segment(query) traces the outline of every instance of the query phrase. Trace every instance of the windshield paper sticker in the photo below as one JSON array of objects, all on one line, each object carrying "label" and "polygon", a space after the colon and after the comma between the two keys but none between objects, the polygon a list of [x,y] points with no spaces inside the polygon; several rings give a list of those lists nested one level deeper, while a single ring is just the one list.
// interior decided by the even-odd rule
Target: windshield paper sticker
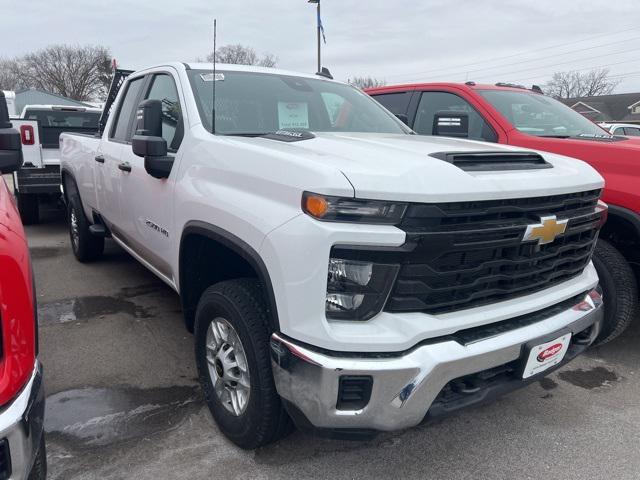
[{"label": "windshield paper sticker", "polygon": [[287,129],[294,129],[298,128],[309,129],[308,110],[308,104],[305,102],[278,102],[278,110],[279,128],[280,130]]},{"label": "windshield paper sticker", "polygon": [[[200,74],[201,79],[206,82],[212,82],[214,77],[213,73],[208,73],[206,74]],[[216,73],[215,76],[215,81],[224,81],[225,77],[223,73]]]}]

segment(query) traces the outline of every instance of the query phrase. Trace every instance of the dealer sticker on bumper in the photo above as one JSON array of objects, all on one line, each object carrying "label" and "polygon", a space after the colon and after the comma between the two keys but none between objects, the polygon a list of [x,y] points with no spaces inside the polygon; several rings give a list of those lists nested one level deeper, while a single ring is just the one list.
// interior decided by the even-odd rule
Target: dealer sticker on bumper
[{"label": "dealer sticker on bumper", "polygon": [[560,363],[563,359],[569,347],[571,337],[571,333],[567,333],[560,338],[532,347],[523,372],[523,379],[527,378],[542,372]]}]

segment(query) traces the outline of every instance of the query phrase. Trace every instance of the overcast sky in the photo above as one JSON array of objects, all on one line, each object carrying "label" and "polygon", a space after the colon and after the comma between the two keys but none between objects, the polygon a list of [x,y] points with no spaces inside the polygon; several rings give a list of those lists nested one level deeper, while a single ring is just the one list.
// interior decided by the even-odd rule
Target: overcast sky
[{"label": "overcast sky", "polygon": [[[640,91],[640,0],[510,0],[397,0],[391,1],[357,0],[322,0],[322,15],[327,41],[323,48],[323,62],[340,81],[355,76],[371,75],[391,83],[438,80],[487,82],[508,81],[527,84],[543,84],[553,72],[605,66],[621,81],[617,92]],[[302,71],[315,71],[315,7],[304,0],[140,0],[134,1],[112,0],[2,0],[0,18],[0,56],[16,56],[54,43],[95,44],[108,46],[121,67],[134,69],[164,61],[191,61],[211,51],[213,17],[218,18],[218,45],[240,43],[278,56],[278,67]]]}]

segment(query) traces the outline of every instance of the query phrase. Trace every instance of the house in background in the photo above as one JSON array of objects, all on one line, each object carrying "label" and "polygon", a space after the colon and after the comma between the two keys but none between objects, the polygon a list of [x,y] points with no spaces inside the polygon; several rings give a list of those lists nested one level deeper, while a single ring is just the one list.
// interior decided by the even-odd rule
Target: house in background
[{"label": "house in background", "polygon": [[584,116],[595,122],[618,123],[635,123],[640,124],[640,93],[628,93],[624,94],[619,94],[563,99],[562,102]]},{"label": "house in background", "polygon": [[23,108],[27,105],[56,105],[63,106],[90,107],[88,104],[42,90],[36,89],[24,89],[15,91],[15,109],[17,115],[21,115]]}]

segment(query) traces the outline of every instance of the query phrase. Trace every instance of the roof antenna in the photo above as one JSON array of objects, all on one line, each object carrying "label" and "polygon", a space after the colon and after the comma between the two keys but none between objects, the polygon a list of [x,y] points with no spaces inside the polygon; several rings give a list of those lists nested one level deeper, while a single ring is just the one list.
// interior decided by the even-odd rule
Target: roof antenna
[{"label": "roof antenna", "polygon": [[213,67],[212,90],[213,101],[212,108],[212,129],[211,133],[215,135],[216,131],[216,61],[216,57],[217,49],[216,51],[217,28],[217,21],[214,17],[213,28]]}]

